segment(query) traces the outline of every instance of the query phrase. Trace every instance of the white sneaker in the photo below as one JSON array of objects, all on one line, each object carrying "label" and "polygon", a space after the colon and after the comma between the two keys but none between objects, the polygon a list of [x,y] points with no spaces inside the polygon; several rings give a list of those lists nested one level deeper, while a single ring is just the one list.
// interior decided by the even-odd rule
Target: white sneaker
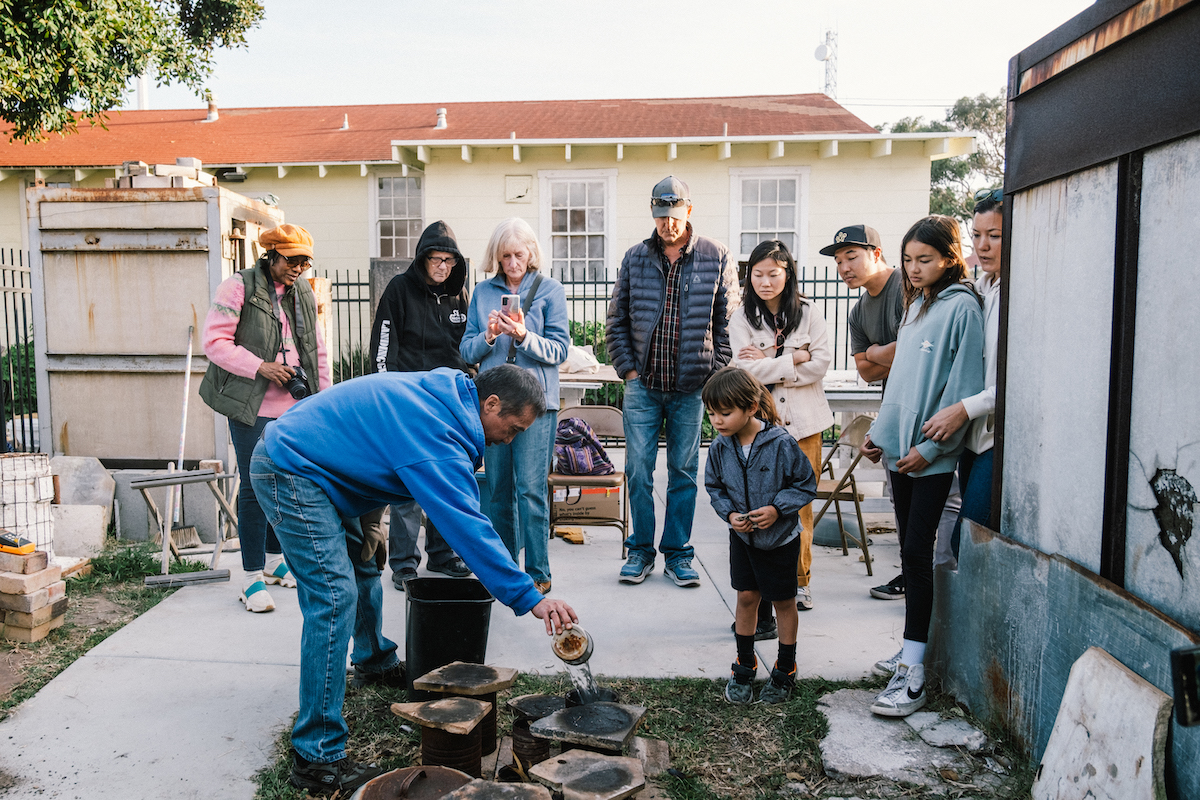
[{"label": "white sneaker", "polygon": [[871,672],[876,675],[889,678],[895,674],[900,663],[903,651],[902,649],[895,653],[892,657],[875,662]]},{"label": "white sneaker", "polygon": [[870,710],[874,714],[890,717],[906,717],[923,707],[927,700],[925,686],[923,665],[919,664],[909,667],[901,665],[883,692],[877,696]]},{"label": "white sneaker", "polygon": [[248,611],[259,613],[268,612],[274,610],[275,604],[266,589],[264,582],[260,579],[254,581],[245,587],[239,596],[239,600],[243,603]]},{"label": "white sneaker", "polygon": [[797,589],[797,609],[803,611],[811,610],[813,606],[812,594],[809,586],[804,586]]},{"label": "white sneaker", "polygon": [[281,555],[275,556],[268,554],[263,574],[263,581],[267,584],[279,585],[285,588],[296,588],[296,581],[288,566]]}]

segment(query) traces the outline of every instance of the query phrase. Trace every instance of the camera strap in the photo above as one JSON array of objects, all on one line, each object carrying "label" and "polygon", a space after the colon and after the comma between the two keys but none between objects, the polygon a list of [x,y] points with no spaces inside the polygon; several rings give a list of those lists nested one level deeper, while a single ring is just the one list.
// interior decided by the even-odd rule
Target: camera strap
[{"label": "camera strap", "polygon": [[[529,292],[522,303],[522,311],[523,315],[527,316],[543,278],[542,274],[537,274]],[[515,364],[517,343],[515,339],[511,339],[510,346],[506,362],[510,364]]]},{"label": "camera strap", "polygon": [[[302,341],[304,333],[304,320],[298,291],[293,286],[292,291],[293,298],[294,324],[288,319],[289,326],[292,330],[294,343]],[[280,294],[275,290],[275,282],[271,278],[271,292],[274,309],[277,317],[281,322],[281,332],[282,330],[282,323],[285,318]],[[280,351],[284,353],[284,364],[287,364],[286,357],[286,348],[281,334]],[[299,352],[299,345],[295,344],[298,365],[300,363]],[[284,296],[288,293],[285,289]]]}]

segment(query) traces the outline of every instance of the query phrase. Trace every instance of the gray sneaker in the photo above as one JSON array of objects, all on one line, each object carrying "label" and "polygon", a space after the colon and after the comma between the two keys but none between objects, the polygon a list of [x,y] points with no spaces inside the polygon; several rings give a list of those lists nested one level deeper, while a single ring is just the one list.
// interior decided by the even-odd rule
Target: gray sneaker
[{"label": "gray sneaker", "polygon": [[796,671],[794,666],[790,673],[786,674],[777,668],[772,670],[771,679],[765,684],[760,692],[759,702],[765,704],[777,704],[785,702],[790,698],[790,694],[795,685]]},{"label": "gray sneaker", "polygon": [[631,552],[619,573],[619,582],[629,584],[640,584],[653,571],[654,565],[653,559],[648,560]]},{"label": "gray sneaker", "polygon": [[756,672],[756,667],[746,667],[734,661],[732,668],[732,673],[726,685],[724,692],[725,699],[731,703],[745,705],[751,704],[753,700],[753,682]]},{"label": "gray sneaker", "polygon": [[870,710],[877,715],[891,717],[906,717],[923,707],[927,700],[923,665],[918,664],[900,670],[895,674],[884,691],[877,696]]},{"label": "gray sneaker", "polygon": [[889,678],[895,674],[900,663],[903,652],[902,648],[891,657],[876,662],[872,669],[872,673],[876,675]]}]

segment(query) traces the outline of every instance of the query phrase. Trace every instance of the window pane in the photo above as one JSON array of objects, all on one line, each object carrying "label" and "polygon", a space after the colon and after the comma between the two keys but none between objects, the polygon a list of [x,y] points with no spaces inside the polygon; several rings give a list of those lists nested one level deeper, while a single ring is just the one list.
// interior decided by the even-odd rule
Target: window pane
[{"label": "window pane", "polygon": [[586,262],[580,261],[571,261],[572,268],[571,272],[572,280],[579,281],[586,281],[587,279]]},{"label": "window pane", "polygon": [[590,258],[604,258],[604,238],[601,236],[588,236],[588,254]]},{"label": "window pane", "polygon": [[794,226],[794,218],[795,206],[789,205],[782,205],[778,207],[778,225],[782,228],[790,228]]},{"label": "window pane", "polygon": [[383,238],[380,242],[380,250],[381,258],[389,258],[393,257],[393,240],[389,238]]},{"label": "window pane", "polygon": [[758,242],[757,235],[752,233],[743,233],[741,236],[741,253],[750,254]]},{"label": "window pane", "polygon": [[379,208],[378,213],[380,217],[388,217],[392,216],[392,203],[391,198],[381,195],[379,198]]},{"label": "window pane", "polygon": [[777,207],[768,205],[760,207],[760,225],[764,228],[774,228],[777,223]]},{"label": "window pane", "polygon": [[421,223],[419,219],[412,219],[408,221],[408,235],[414,239],[419,238],[421,231]]},{"label": "window pane", "polygon": [[782,233],[779,237],[788,247],[789,251],[795,254],[796,250],[796,238],[794,233]]},{"label": "window pane", "polygon": [[570,236],[570,256],[573,258],[581,258],[586,257],[587,237],[583,236]]},{"label": "window pane", "polygon": [[744,205],[742,211],[742,228],[745,230],[753,230],[758,228],[758,207],[753,205]]},{"label": "window pane", "polygon": [[378,181],[378,186],[380,195],[384,195],[385,191],[390,191],[390,188],[385,190],[385,187],[389,187],[389,183],[390,179],[386,178],[380,178]]},{"label": "window pane", "polygon": [[595,233],[604,232],[604,208],[589,208],[588,213],[587,231]]},{"label": "window pane", "polygon": [[552,184],[551,191],[551,203],[552,207],[559,208],[567,205],[568,193],[568,188],[567,183],[557,182]]},{"label": "window pane", "polygon": [[567,280],[566,273],[568,262],[565,260],[554,260],[552,263],[553,276],[561,280]]},{"label": "window pane", "polygon": [[586,219],[587,213],[585,209],[572,209],[569,212],[570,232],[584,232],[586,229]]},{"label": "window pane", "polygon": [[413,178],[409,178],[412,182],[412,186],[416,193],[419,193],[422,187],[421,181],[422,179],[418,177]]},{"label": "window pane", "polygon": [[394,223],[390,220],[380,220],[380,235],[384,237],[390,237],[394,236]]},{"label": "window pane", "polygon": [[552,232],[567,232],[567,210],[558,208],[552,210]]},{"label": "window pane", "polygon": [[588,261],[588,267],[589,279],[593,281],[603,279],[604,275],[604,265],[603,261],[596,260]]},{"label": "window pane", "polygon": [[554,236],[552,239],[552,257],[556,259],[568,257],[567,256],[568,243],[566,237]]},{"label": "window pane", "polygon": [[396,251],[396,257],[410,259],[414,257],[415,239],[405,239],[399,241]]},{"label": "window pane", "polygon": [[792,179],[780,180],[779,187],[779,201],[782,203],[794,203],[796,199],[797,186],[796,185],[796,180]]},{"label": "window pane", "polygon": [[764,180],[762,183],[760,196],[762,203],[773,203],[777,201],[778,193],[778,181],[774,180]]},{"label": "window pane", "polygon": [[754,204],[758,202],[759,195],[758,186],[758,181],[754,180],[744,180],[742,188],[742,200],[743,204]]},{"label": "window pane", "polygon": [[592,206],[604,206],[604,184],[601,182],[590,182],[587,186],[587,205]]},{"label": "window pane", "polygon": [[573,207],[586,206],[586,184],[582,182],[573,182],[569,184],[569,205]]}]

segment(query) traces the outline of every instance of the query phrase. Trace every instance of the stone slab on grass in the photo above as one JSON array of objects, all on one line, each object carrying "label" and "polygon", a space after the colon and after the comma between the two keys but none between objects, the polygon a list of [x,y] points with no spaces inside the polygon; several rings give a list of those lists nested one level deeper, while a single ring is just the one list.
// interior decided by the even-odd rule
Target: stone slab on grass
[{"label": "stone slab on grass", "polygon": [[53,505],[51,509],[54,528],[54,551],[57,556],[64,556],[90,558],[101,552],[104,547],[107,528],[107,508],[97,505]]},{"label": "stone slab on grass", "polygon": [[989,744],[985,734],[963,719],[943,719],[935,712],[917,712],[905,718],[906,723],[916,731],[925,742],[935,747],[960,747],[974,753],[983,749]]},{"label": "stone slab on grass", "polygon": [[818,707],[827,718],[830,733],[821,741],[820,750],[825,772],[836,780],[878,778],[928,787],[941,785],[940,770],[952,769],[961,774],[969,773],[973,769],[969,761],[957,751],[934,747],[924,742],[904,720],[879,717],[869,711],[876,694],[865,690],[844,689],[824,696],[818,701]]},{"label": "stone slab on grass", "polygon": [[[75,457],[58,455],[50,459],[50,466],[53,474],[59,476],[59,503],[65,505],[82,505],[101,506],[103,519],[102,527],[107,529],[116,487],[113,477],[96,457]],[[57,545],[58,534],[57,527],[55,531],[56,553],[59,549]]]}]

